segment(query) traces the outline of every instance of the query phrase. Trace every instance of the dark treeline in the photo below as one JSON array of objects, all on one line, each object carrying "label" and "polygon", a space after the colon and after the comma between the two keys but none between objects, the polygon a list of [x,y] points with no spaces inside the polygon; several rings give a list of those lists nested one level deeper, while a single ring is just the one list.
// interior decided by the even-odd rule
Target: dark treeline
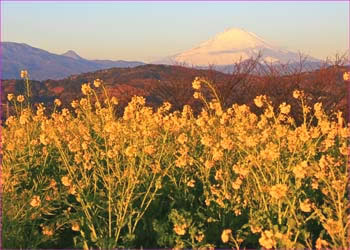
[{"label": "dark treeline", "polygon": [[[259,114],[263,111],[254,105],[254,98],[258,95],[265,95],[269,96],[276,110],[281,103],[286,102],[292,106],[291,112],[296,121],[300,122],[302,118],[301,106],[292,95],[294,89],[303,90],[306,96],[307,104],[312,108],[315,102],[322,102],[324,108],[328,114],[338,110],[342,111],[347,121],[349,116],[347,105],[347,85],[342,76],[350,67],[346,65],[345,56],[336,56],[334,60],[328,60],[315,69],[309,65],[306,57],[300,56],[300,63],[286,64],[269,64],[260,62],[260,56],[247,60],[235,63],[230,73],[223,73],[215,70],[215,65],[210,66],[206,71],[179,65],[172,66],[160,65],[146,65],[133,68],[115,68],[77,75],[74,75],[62,80],[31,81],[32,95],[32,103],[44,103],[47,107],[47,112],[51,111],[55,97],[63,102],[62,107],[70,108],[70,103],[74,100],[82,97],[81,84],[91,82],[98,78],[103,80],[111,96],[116,96],[120,104],[117,113],[122,116],[124,108],[134,95],[146,96],[147,104],[155,108],[167,101],[172,104],[172,111],[181,109],[186,104],[191,106],[196,114],[202,109],[202,103],[193,97],[192,81],[198,76],[206,79],[212,83],[218,94],[223,108],[228,108],[235,103],[248,105],[255,114]],[[14,112],[6,99],[8,92],[17,95],[25,93],[24,80],[3,80],[2,85],[2,121]],[[205,95],[208,100],[212,98],[210,90],[203,89]]]}]

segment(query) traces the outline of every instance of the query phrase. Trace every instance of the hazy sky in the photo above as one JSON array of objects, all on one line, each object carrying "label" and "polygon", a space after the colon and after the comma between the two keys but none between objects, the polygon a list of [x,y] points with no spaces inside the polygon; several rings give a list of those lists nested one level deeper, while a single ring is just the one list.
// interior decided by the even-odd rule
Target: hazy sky
[{"label": "hazy sky", "polygon": [[1,40],[25,43],[51,52],[60,54],[72,49],[84,58],[91,59],[116,59],[149,61],[155,59],[185,51],[212,37],[230,27],[242,28],[255,33],[267,41],[284,48],[305,53],[321,59],[334,56],[338,52],[342,53],[349,49],[349,1],[330,2],[315,1],[311,2],[217,2],[107,2],[1,2]]}]

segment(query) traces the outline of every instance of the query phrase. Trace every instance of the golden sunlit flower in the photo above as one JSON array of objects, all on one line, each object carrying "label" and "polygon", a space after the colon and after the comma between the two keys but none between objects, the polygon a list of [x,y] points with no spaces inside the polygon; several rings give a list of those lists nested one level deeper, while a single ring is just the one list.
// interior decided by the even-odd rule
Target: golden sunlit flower
[{"label": "golden sunlit flower", "polygon": [[344,81],[349,81],[350,79],[350,72],[344,72],[343,77]]},{"label": "golden sunlit flower", "polygon": [[72,195],[78,194],[77,193],[75,188],[76,187],[72,185],[72,186],[69,187],[68,193]]},{"label": "golden sunlit flower", "polygon": [[201,85],[201,81],[199,77],[196,77],[192,83],[192,85],[193,89],[197,89],[196,90],[200,89]]},{"label": "golden sunlit flower", "polygon": [[194,92],[193,96],[195,99],[199,99],[200,97],[200,92]]},{"label": "golden sunlit flower", "polygon": [[276,199],[280,199],[286,196],[287,190],[288,192],[288,187],[284,184],[277,184],[273,186],[272,186],[269,193],[270,193],[271,196]]},{"label": "golden sunlit flower", "polygon": [[63,185],[68,187],[69,186],[71,185],[71,181],[69,177],[67,176],[63,176],[61,179],[61,181]]},{"label": "golden sunlit flower", "polygon": [[61,106],[62,102],[58,99],[56,99],[55,98],[54,103],[56,106]]},{"label": "golden sunlit flower", "polygon": [[204,235],[201,231],[199,234],[195,236],[195,238],[198,242],[202,242],[203,238],[204,240]]},{"label": "golden sunlit flower", "polygon": [[88,107],[89,103],[88,99],[84,98],[81,98],[79,103],[83,108],[87,108]]},{"label": "golden sunlit flower", "polygon": [[27,78],[28,77],[28,73],[27,70],[21,70],[21,75],[20,73],[21,77],[22,78]]},{"label": "golden sunlit flower", "polygon": [[187,226],[188,225],[184,224],[180,225],[176,224],[173,229],[174,230],[176,234],[181,235],[185,235]]},{"label": "golden sunlit flower", "polygon": [[233,189],[237,190],[240,189],[241,183],[242,185],[242,180],[239,178],[237,178],[233,183],[232,181],[232,185],[231,183]]},{"label": "golden sunlit flower", "polygon": [[291,106],[286,104],[284,101],[279,107],[280,108],[280,112],[283,114],[289,114],[291,109]]},{"label": "golden sunlit flower", "polygon": [[50,142],[49,141],[45,134],[41,134],[39,138],[41,143],[44,145],[46,145]]},{"label": "golden sunlit flower", "polygon": [[79,102],[77,100],[73,100],[71,104],[71,105],[73,108],[77,108],[79,106]]},{"label": "golden sunlit flower", "polygon": [[295,167],[294,166],[293,172],[296,178],[298,178],[302,179],[306,177],[307,173],[307,168],[308,166],[307,161],[304,161],[302,162]]},{"label": "golden sunlit flower", "polygon": [[261,227],[257,226],[250,226],[251,232],[255,234],[256,233],[258,233],[262,231]]},{"label": "golden sunlit flower", "polygon": [[325,225],[324,226],[324,227],[330,235],[333,235],[339,233],[341,230],[341,226],[340,224],[341,222],[333,220],[334,219],[328,219]]},{"label": "golden sunlit flower", "polygon": [[182,135],[181,133],[177,140],[180,144],[182,144],[186,143],[188,139],[186,135],[187,134],[182,133]]},{"label": "golden sunlit flower", "polygon": [[73,222],[72,225],[71,229],[74,231],[80,231],[80,227],[78,222]]},{"label": "golden sunlit flower", "polygon": [[213,145],[213,141],[212,137],[211,137],[208,135],[204,135],[203,137],[202,135],[201,142],[204,146],[211,147]]},{"label": "golden sunlit flower", "polygon": [[316,249],[323,249],[321,248],[326,247],[328,246],[328,242],[320,238],[318,238],[316,242]]},{"label": "golden sunlit flower", "polygon": [[90,83],[84,83],[81,88],[81,90],[84,95],[88,95],[91,94],[92,90],[90,86]]},{"label": "golden sunlit flower", "polygon": [[51,236],[53,235],[53,230],[49,227],[45,226],[42,228],[42,232],[44,235]]},{"label": "golden sunlit flower", "polygon": [[227,229],[223,230],[223,231],[221,235],[221,239],[223,243],[227,243],[230,239],[232,236],[232,230],[230,229]]},{"label": "golden sunlit flower", "polygon": [[102,82],[102,80],[98,79],[96,79],[96,81],[95,79],[93,83],[96,88],[100,87],[100,86]]},{"label": "golden sunlit flower", "polygon": [[259,240],[260,245],[268,249],[270,249],[276,246],[276,241],[274,239],[274,235],[272,231],[268,230],[267,230],[263,232],[262,232],[261,236]]},{"label": "golden sunlit flower", "polygon": [[136,148],[132,146],[128,146],[125,151],[125,155],[129,157],[132,157],[135,153],[136,155]]},{"label": "golden sunlit flower", "polygon": [[57,184],[55,180],[53,179],[51,179],[50,182],[49,186],[51,186],[49,187],[55,189]]},{"label": "golden sunlit flower", "polygon": [[14,98],[14,94],[11,93],[10,92],[7,96],[8,101],[12,101]]},{"label": "golden sunlit flower", "polygon": [[206,162],[205,160],[204,166],[209,169],[213,167],[215,163],[214,161],[208,160]]},{"label": "golden sunlit flower", "polygon": [[118,99],[117,98],[113,96],[111,99],[111,103],[114,105],[117,105],[118,103]]},{"label": "golden sunlit flower", "polygon": [[220,144],[224,149],[231,150],[233,147],[233,143],[231,139],[230,138],[226,138],[222,140]]},{"label": "golden sunlit flower", "polygon": [[266,96],[264,95],[261,95],[257,96],[254,100],[255,105],[260,108],[263,106],[265,99],[266,101]]},{"label": "golden sunlit flower", "polygon": [[29,122],[29,117],[30,117],[28,113],[24,113],[22,114],[21,115],[19,121],[21,125],[23,125]]},{"label": "golden sunlit flower", "polygon": [[221,149],[217,148],[214,148],[213,151],[213,159],[214,161],[218,161],[222,159],[223,155],[224,155]]},{"label": "golden sunlit flower", "polygon": [[304,212],[311,212],[311,207],[312,207],[309,199],[307,199],[302,202],[300,202],[300,209]]},{"label": "golden sunlit flower", "polygon": [[293,92],[293,96],[296,100],[297,99],[301,96],[301,92],[298,90],[294,90]]},{"label": "golden sunlit flower", "polygon": [[187,184],[188,187],[194,187],[195,185],[195,180],[191,179],[193,180],[188,181]]},{"label": "golden sunlit flower", "polygon": [[17,101],[21,103],[24,101],[24,96],[23,95],[19,95],[18,97],[17,95]]},{"label": "golden sunlit flower", "polygon": [[32,207],[36,207],[40,206],[41,202],[41,200],[39,196],[35,195],[35,197],[34,195],[30,203],[30,204]]}]

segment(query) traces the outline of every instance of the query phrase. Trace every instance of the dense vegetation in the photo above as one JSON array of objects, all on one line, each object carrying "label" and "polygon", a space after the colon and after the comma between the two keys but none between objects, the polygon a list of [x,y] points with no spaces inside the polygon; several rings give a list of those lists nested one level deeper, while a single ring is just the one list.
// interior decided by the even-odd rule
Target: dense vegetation
[{"label": "dense vegetation", "polygon": [[[318,102],[322,102],[325,112],[329,115],[333,112],[339,110],[345,114],[347,110],[347,87],[342,78],[343,73],[350,68],[345,66],[345,60],[339,58],[328,62],[316,70],[312,70],[307,63],[301,59],[299,65],[263,65],[257,62],[258,58],[252,59],[233,65],[230,75],[216,71],[214,66],[211,70],[201,70],[179,66],[153,65],[146,65],[133,68],[115,68],[77,75],[74,75],[62,80],[48,80],[40,82],[32,82],[32,100],[36,103],[44,103],[47,108],[53,107],[53,103],[56,98],[62,100],[62,107],[69,108],[72,101],[83,96],[79,88],[83,83],[92,82],[96,79],[102,79],[109,94],[118,98],[119,102],[118,114],[122,115],[124,109],[134,95],[145,96],[146,104],[156,109],[166,101],[172,104],[171,111],[182,110],[184,105],[190,105],[195,114],[199,114],[204,104],[193,98],[193,91],[188,91],[191,87],[193,79],[198,76],[211,82],[219,97],[224,108],[231,107],[234,103],[248,105],[253,113],[259,115],[261,111],[255,106],[253,101],[256,96],[261,95],[269,96],[275,109],[283,102],[290,103],[292,115],[298,123],[302,120],[302,111],[297,101],[292,97],[291,92],[296,89],[303,90],[311,106]],[[7,93],[21,94],[24,90],[23,80],[4,80],[2,84],[3,119],[8,117],[7,98]],[[203,95],[210,101],[213,97],[210,91],[203,89]]]},{"label": "dense vegetation", "polygon": [[295,119],[291,104],[284,102],[275,107],[267,95],[258,95],[253,99],[255,114],[248,105],[224,103],[216,86],[205,78],[196,78],[187,90],[203,107],[195,113],[187,104],[180,110],[172,111],[172,104],[165,102],[157,109],[147,106],[143,97],[134,96],[122,111],[117,98],[110,96],[102,80],[96,79],[93,84],[85,83],[81,87],[83,97],[70,103],[71,108],[63,108],[60,100],[56,99],[49,113],[41,103],[34,108],[30,103],[31,87],[27,74],[24,70],[25,95],[7,95],[14,113],[7,118],[2,130],[2,166],[3,248],[56,248],[78,247],[89,248],[134,247],[192,247],[303,248],[348,247],[349,223],[347,144],[350,132],[341,112],[325,112],[321,102],[309,100],[304,90],[295,89],[287,95],[299,105],[300,116]]}]

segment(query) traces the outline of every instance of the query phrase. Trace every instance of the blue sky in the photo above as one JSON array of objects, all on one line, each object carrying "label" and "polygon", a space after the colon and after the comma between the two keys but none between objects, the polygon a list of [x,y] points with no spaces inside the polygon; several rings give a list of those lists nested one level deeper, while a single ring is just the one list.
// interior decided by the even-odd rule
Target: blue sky
[{"label": "blue sky", "polygon": [[241,1],[223,2],[86,2],[19,2],[1,1],[1,40],[25,43],[51,52],[60,54],[72,49],[86,59],[111,59],[138,60],[147,61],[178,53],[187,50],[212,37],[230,27],[238,27],[255,33],[267,41],[284,48],[305,53],[321,59],[334,56],[337,52],[342,53],[349,49],[349,2],[345,1],[329,2],[316,1],[312,2],[245,2]]}]

